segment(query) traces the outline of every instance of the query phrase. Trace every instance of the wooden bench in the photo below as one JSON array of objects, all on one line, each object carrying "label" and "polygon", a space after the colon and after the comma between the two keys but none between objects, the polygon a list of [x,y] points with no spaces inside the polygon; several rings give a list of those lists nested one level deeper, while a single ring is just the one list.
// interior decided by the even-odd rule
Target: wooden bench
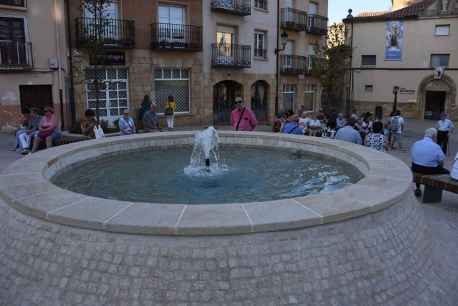
[{"label": "wooden bench", "polygon": [[421,184],[425,186],[422,202],[425,203],[438,203],[442,201],[442,192],[445,190],[454,193],[458,193],[458,181],[451,178],[449,174],[435,175],[426,175],[415,173],[413,173],[415,183]]}]

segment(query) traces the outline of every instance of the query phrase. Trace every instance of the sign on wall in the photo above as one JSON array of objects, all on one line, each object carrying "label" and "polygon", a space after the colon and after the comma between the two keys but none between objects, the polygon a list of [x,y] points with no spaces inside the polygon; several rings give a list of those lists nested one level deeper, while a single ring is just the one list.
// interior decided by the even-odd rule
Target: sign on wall
[{"label": "sign on wall", "polygon": [[402,61],[402,53],[404,37],[404,25],[403,21],[387,21],[386,33],[385,54],[385,60]]}]

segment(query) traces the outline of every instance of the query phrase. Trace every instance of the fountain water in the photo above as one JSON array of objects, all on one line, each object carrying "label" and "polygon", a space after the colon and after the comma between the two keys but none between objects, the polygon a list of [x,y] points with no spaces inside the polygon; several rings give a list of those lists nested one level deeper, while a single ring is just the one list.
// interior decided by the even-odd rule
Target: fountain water
[{"label": "fountain water", "polygon": [[194,140],[194,144],[189,166],[185,168],[185,174],[192,176],[199,176],[211,174],[218,174],[227,169],[220,159],[218,148],[218,133],[214,127],[211,126],[206,129],[196,134]]}]

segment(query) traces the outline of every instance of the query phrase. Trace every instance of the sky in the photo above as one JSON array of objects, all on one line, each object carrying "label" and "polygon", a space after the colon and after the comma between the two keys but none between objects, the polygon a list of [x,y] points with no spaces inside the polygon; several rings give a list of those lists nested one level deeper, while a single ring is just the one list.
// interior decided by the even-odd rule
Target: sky
[{"label": "sky", "polygon": [[386,10],[390,8],[391,4],[391,0],[329,0],[329,18],[330,24],[340,21],[348,15],[348,10],[349,8],[353,9],[353,15],[355,16],[361,12],[370,11],[377,11]]}]

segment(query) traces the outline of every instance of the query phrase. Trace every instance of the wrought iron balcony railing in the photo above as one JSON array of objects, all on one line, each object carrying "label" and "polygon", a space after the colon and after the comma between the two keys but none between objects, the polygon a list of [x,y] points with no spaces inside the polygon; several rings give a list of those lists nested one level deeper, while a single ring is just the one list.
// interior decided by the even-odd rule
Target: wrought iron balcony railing
[{"label": "wrought iron balcony railing", "polygon": [[19,7],[25,7],[26,3],[26,1],[24,0],[0,0],[0,5],[14,6]]},{"label": "wrought iron balcony railing", "polygon": [[156,49],[178,50],[193,51],[202,51],[202,28],[198,26],[178,24],[160,23],[154,23],[152,26],[152,33],[151,48]]},{"label": "wrought iron balcony railing", "polygon": [[32,69],[33,65],[32,44],[28,42],[16,41],[0,41],[0,70],[21,70]]},{"label": "wrought iron balcony railing", "polygon": [[251,0],[211,0],[211,6],[212,10],[240,16],[246,16],[251,15]]},{"label": "wrought iron balcony railing", "polygon": [[291,8],[282,8],[281,11],[281,24],[282,28],[291,30],[296,31],[305,31],[307,24],[307,16],[306,12],[299,10]]},{"label": "wrought iron balcony railing", "polygon": [[308,15],[307,18],[307,24],[306,31],[311,34],[324,35],[328,34],[327,33],[327,26],[328,18],[318,15]]},{"label": "wrought iron balcony railing", "polygon": [[304,56],[290,55],[281,55],[280,62],[281,73],[284,74],[298,74],[296,75],[303,74],[307,74],[308,66],[309,66],[308,59],[308,58]]},{"label": "wrought iron balcony railing", "polygon": [[251,68],[251,46],[246,45],[228,44],[212,44],[212,67],[221,67],[244,68]]},{"label": "wrought iron balcony railing", "polygon": [[90,18],[78,18],[76,21],[76,34],[78,47],[82,47],[99,42],[102,43],[104,48],[133,48],[135,45],[135,22],[131,20],[126,20],[103,18],[98,19]]}]

